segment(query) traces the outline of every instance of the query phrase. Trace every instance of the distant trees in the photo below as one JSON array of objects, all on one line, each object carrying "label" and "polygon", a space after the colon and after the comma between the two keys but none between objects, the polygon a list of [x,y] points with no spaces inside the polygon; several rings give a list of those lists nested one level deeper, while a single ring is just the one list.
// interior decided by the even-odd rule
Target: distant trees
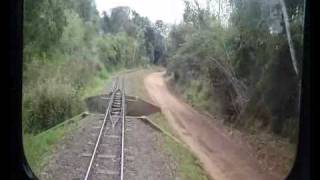
[{"label": "distant trees", "polygon": [[165,34],[167,31],[167,26],[163,21],[159,20],[153,24],[146,18],[141,16],[136,12],[132,10],[127,7],[118,7],[113,9],[112,10],[110,16],[105,12],[103,13],[102,22],[102,28],[104,31],[104,33],[109,33],[114,34],[120,32],[125,32],[129,36],[137,39],[137,50],[141,52],[142,49],[146,55],[150,60],[151,63],[158,64],[164,60],[165,56]]},{"label": "distant trees", "polygon": [[146,49],[150,59],[154,64],[160,64],[161,59],[164,55],[165,51],[165,40],[160,31],[153,26],[147,26],[144,33],[145,35],[146,40],[145,43]]}]

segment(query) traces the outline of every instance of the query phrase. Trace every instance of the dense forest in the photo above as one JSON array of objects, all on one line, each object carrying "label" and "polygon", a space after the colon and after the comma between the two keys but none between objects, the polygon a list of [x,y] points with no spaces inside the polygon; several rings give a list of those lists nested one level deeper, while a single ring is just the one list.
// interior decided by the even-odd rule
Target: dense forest
[{"label": "dense forest", "polygon": [[123,68],[142,66],[148,63],[157,63],[160,59],[165,45],[164,36],[161,34],[164,23],[160,20],[155,23],[150,22],[148,18],[140,16],[137,12],[127,7],[119,7],[112,9],[110,14],[104,12],[101,16],[97,11],[94,0],[26,0],[24,6],[24,52],[23,93],[23,125],[25,133],[37,133],[47,129],[83,111],[84,109],[83,99],[99,82],[103,82],[109,74]]},{"label": "dense forest", "polygon": [[[26,0],[24,8],[24,53],[23,94],[23,116],[24,132],[37,133],[49,128],[79,113],[84,110],[83,100],[92,86],[106,79],[109,74],[120,69],[146,65],[150,63],[165,66],[168,76],[172,77],[172,85],[191,103],[211,113],[221,115],[226,123],[252,130],[265,130],[289,139],[294,142],[298,134],[299,104],[299,86],[301,74],[303,31],[303,19],[304,1],[300,0],[261,1],[251,0],[207,1],[206,5],[201,5],[196,1],[184,1],[185,5],[183,20],[180,24],[171,25],[159,20],[154,23],[128,7],[119,7],[112,9],[110,13],[104,12],[99,16],[94,0]],[[213,8],[213,4],[218,4],[220,8]]]},{"label": "dense forest", "polygon": [[[168,57],[166,61],[168,72],[177,88],[189,102],[212,113],[221,115],[226,123],[241,128],[253,131],[265,131],[288,138],[292,143],[296,141],[298,131],[299,109],[299,91],[301,71],[303,39],[303,19],[304,1],[295,0],[275,1],[241,0],[219,2],[219,8],[214,10],[211,5],[216,2],[209,1],[205,6],[201,6],[197,1],[185,1],[185,9],[182,22],[172,27],[167,41]],[[229,9],[229,19],[221,11]]]}]

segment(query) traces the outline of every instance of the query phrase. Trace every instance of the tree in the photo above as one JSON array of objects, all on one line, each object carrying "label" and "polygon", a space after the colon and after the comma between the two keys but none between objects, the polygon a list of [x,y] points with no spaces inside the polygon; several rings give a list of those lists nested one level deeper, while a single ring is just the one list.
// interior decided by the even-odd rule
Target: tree
[{"label": "tree", "polygon": [[85,30],[84,24],[82,20],[76,12],[68,10],[66,10],[65,13],[67,16],[67,24],[64,28],[64,30],[61,38],[62,50],[63,51],[71,55],[76,52],[79,52],[83,46],[84,42]]},{"label": "tree", "polygon": [[129,23],[130,19],[129,20],[130,11],[129,7],[117,7],[112,9],[110,17],[110,25],[111,31],[112,33],[121,32],[125,32],[127,24]]},{"label": "tree", "polygon": [[190,1],[186,0],[184,1],[185,5],[185,9],[184,11],[183,18],[184,22],[188,24],[192,24],[194,27],[198,29],[203,28],[207,28],[208,24],[209,26],[209,21],[208,21],[211,17],[210,8],[201,8],[199,2],[196,0],[193,1],[193,3]]},{"label": "tree", "polygon": [[97,14],[98,13],[95,5],[95,1],[93,0],[76,0],[78,1],[72,0],[66,0],[66,3],[68,8],[73,10],[77,12],[78,15],[82,18],[84,22],[93,20]]},{"label": "tree", "polygon": [[160,32],[162,36],[167,36],[168,26],[161,20],[157,20],[155,23],[155,28],[156,28],[158,32]]},{"label": "tree", "polygon": [[290,51],[291,58],[292,60],[292,64],[296,74],[299,75],[298,64],[296,59],[296,55],[292,40],[291,35],[290,29],[290,25],[288,15],[286,6],[284,0],[280,0],[281,7],[283,15],[285,26],[287,37],[289,47]]},{"label": "tree", "polygon": [[101,27],[104,33],[106,33],[111,32],[111,28],[110,19],[106,11],[103,11],[102,16],[102,18]]},{"label": "tree", "polygon": [[64,7],[64,2],[61,0],[47,0],[41,1],[25,0],[25,13],[24,20],[24,45],[30,47],[30,46],[35,50],[33,51],[38,53],[43,52],[49,52],[49,49],[54,46],[58,43],[61,36],[62,36],[63,28],[66,24],[66,18],[64,12],[65,8]]},{"label": "tree", "polygon": [[156,26],[147,26],[144,33],[145,37],[145,45],[147,52],[148,55],[152,63],[157,64],[161,63],[160,62],[160,60],[163,56],[165,52],[165,40],[161,33],[157,28]]}]

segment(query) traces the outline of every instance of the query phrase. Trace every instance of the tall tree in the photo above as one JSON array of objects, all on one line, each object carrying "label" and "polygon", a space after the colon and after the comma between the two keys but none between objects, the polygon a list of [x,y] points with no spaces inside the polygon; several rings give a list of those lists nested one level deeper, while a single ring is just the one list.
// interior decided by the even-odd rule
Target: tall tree
[{"label": "tall tree", "polygon": [[130,16],[129,18],[130,12],[130,8],[128,7],[116,7],[111,10],[110,20],[110,24],[111,32],[115,33],[118,32],[123,32],[126,30],[126,26],[127,26],[130,20]]},{"label": "tall tree", "polygon": [[24,8],[26,12],[24,16],[24,42],[25,46],[31,46],[39,52],[48,52],[50,47],[55,46],[58,42],[63,32],[63,28],[66,24],[66,18],[64,12],[65,9],[63,0],[43,0],[45,1],[37,0],[26,0]]},{"label": "tall tree", "polygon": [[287,37],[289,47],[290,51],[291,59],[292,59],[292,63],[294,70],[297,75],[299,75],[299,72],[296,57],[295,49],[292,41],[290,29],[290,23],[289,21],[287,9],[284,0],[280,0],[281,7],[283,15],[285,26]]}]

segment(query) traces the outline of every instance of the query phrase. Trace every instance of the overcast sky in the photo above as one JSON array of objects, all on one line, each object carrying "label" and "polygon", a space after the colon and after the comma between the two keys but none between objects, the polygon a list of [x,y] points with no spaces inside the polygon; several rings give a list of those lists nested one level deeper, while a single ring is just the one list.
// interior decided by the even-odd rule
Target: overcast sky
[{"label": "overcast sky", "polygon": [[184,9],[184,5],[183,0],[95,0],[97,8],[100,13],[104,10],[108,11],[112,8],[119,6],[128,6],[136,11],[142,16],[146,16],[153,22],[154,22],[159,19],[160,19],[167,23],[178,23],[182,20],[182,16]]}]

